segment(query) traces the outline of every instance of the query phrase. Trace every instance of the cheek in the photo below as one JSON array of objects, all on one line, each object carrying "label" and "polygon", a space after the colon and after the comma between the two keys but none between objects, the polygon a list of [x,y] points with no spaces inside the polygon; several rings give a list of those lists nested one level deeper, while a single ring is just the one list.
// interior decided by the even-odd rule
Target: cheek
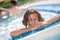
[{"label": "cheek", "polygon": [[32,26],[34,26],[35,21],[34,23],[34,21],[29,21],[29,24]]},{"label": "cheek", "polygon": [[30,21],[30,24],[34,24],[34,21]]}]

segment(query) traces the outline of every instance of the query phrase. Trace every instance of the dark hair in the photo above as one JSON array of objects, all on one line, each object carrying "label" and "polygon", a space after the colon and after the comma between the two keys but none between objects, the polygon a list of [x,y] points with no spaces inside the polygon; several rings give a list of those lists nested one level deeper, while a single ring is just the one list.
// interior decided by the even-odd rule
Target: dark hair
[{"label": "dark hair", "polygon": [[13,5],[17,5],[17,1],[13,0],[12,0],[9,2]]},{"label": "dark hair", "polygon": [[29,15],[33,14],[37,14],[38,16],[38,21],[43,21],[45,20],[41,17],[40,13],[35,10],[27,10],[24,16],[23,21],[23,25],[27,26],[27,24],[29,20],[28,19]]}]

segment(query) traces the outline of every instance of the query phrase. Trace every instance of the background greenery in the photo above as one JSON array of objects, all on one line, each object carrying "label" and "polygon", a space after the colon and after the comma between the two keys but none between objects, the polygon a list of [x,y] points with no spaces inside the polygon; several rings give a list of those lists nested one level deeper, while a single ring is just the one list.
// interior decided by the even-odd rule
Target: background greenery
[{"label": "background greenery", "polygon": [[4,2],[0,4],[0,7],[9,8],[10,6],[9,0],[4,0]]},{"label": "background greenery", "polygon": [[[9,0],[4,0],[4,2],[0,4],[0,7],[7,8],[11,7],[10,6],[10,4]],[[25,3],[35,1],[33,0],[18,0],[18,4],[20,5]]]}]

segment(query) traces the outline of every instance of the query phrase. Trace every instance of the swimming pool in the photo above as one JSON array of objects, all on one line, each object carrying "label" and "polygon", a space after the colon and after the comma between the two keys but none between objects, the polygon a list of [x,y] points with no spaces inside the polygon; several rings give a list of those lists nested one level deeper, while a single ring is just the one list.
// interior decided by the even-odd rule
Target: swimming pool
[{"label": "swimming pool", "polygon": [[[54,27],[57,27],[57,30],[59,28],[60,25],[59,24],[60,24],[60,20],[59,20],[50,25],[49,25],[44,28],[38,29],[37,30],[29,31],[30,32],[25,33],[17,37],[14,37],[12,40],[39,40],[40,39],[40,40],[43,40],[44,39],[44,40],[50,40],[51,39],[51,40],[54,40],[54,37],[51,38],[51,36],[54,36],[54,35],[52,35],[49,37],[50,39],[46,38],[44,39],[44,36],[43,36],[43,39],[39,37],[42,37],[42,35],[45,35],[42,33],[42,35],[37,36],[39,33],[37,33],[44,30],[48,31],[46,29],[48,29],[51,28],[51,30],[54,29]],[[45,15],[45,18],[49,17],[49,16],[52,16],[60,13],[60,9],[59,8],[60,8],[60,4],[44,4],[44,5],[35,5],[35,6],[31,6],[31,7],[29,7],[29,9],[34,9],[40,12],[40,13],[44,14],[42,16],[44,16]],[[60,35],[60,32],[59,33],[57,32],[57,34],[55,34],[55,37],[57,40],[60,40],[60,38],[58,39],[58,38],[56,38],[56,37],[58,37],[58,36],[57,36],[58,34]],[[56,26],[56,25],[59,25],[59,26]],[[52,34],[54,34],[53,32]],[[34,34],[36,34],[35,36]],[[32,36],[33,34],[34,36]],[[50,14],[52,14],[50,15]],[[47,15],[48,15],[48,16]],[[47,16],[47,17],[46,16]],[[52,28],[51,27],[52,27]],[[53,31],[54,32],[54,31]],[[48,33],[48,32],[47,32]],[[41,34],[41,33],[40,33]],[[46,36],[46,35],[45,36]],[[60,37],[60,36],[59,37]]]},{"label": "swimming pool", "polygon": [[[11,18],[7,18],[7,19],[5,19],[0,22],[0,31],[1,33],[0,33],[0,40],[11,40],[9,35],[10,31],[15,30],[20,28],[25,28],[25,27],[19,27],[24,25],[22,25],[22,22],[21,22],[23,18],[22,18],[24,14],[23,14],[25,11],[21,15],[15,16],[13,18],[11,17]],[[47,31],[46,33],[48,33],[48,31],[50,31],[51,32],[50,30],[52,30],[52,29],[57,29],[55,31],[52,31],[52,32],[58,31],[56,34],[57,35],[59,34],[60,35],[60,31],[59,31],[60,30],[60,27],[59,26],[60,26],[60,20],[59,20],[53,23],[53,24],[51,24],[45,27],[40,29],[36,29],[37,30],[29,31],[30,32],[24,33],[25,34],[19,35],[19,36],[12,38],[12,40],[37,40],[40,39],[40,37],[44,37],[42,35],[44,35],[44,32]],[[31,6],[31,7],[29,7],[28,9],[34,9],[38,11],[42,14],[42,16],[45,16],[46,19],[45,21],[46,21],[51,18],[50,17],[56,16],[55,15],[60,14],[60,4],[44,4],[44,5],[35,5],[35,6]],[[48,40],[48,38],[45,38],[45,40]],[[39,35],[37,39],[37,35]],[[45,37],[47,34],[45,34]],[[47,18],[49,18],[47,19]],[[15,25],[15,24],[17,24]],[[57,26],[57,25],[59,25]],[[49,30],[47,31],[47,30]],[[42,34],[40,35],[40,34]],[[39,36],[41,36],[39,37]],[[59,30],[58,30],[59,29]],[[53,33],[54,34],[54,33]],[[54,35],[53,35],[54,36]],[[35,37],[34,37],[35,36]],[[60,36],[59,36],[60,37]],[[36,39],[35,38],[36,38]]]}]

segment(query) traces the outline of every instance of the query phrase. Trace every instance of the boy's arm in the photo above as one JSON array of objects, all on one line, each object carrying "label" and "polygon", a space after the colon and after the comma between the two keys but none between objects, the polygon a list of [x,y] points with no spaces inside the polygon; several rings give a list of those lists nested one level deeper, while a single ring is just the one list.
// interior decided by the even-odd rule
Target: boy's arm
[{"label": "boy's arm", "polygon": [[34,27],[28,27],[30,28],[22,29],[20,31],[20,29],[10,32],[10,35],[11,37],[15,37],[27,32],[32,30]]},{"label": "boy's arm", "polygon": [[58,16],[54,16],[52,19],[48,20],[45,24],[46,24],[46,26],[56,21],[60,20],[60,15],[56,15]]}]

